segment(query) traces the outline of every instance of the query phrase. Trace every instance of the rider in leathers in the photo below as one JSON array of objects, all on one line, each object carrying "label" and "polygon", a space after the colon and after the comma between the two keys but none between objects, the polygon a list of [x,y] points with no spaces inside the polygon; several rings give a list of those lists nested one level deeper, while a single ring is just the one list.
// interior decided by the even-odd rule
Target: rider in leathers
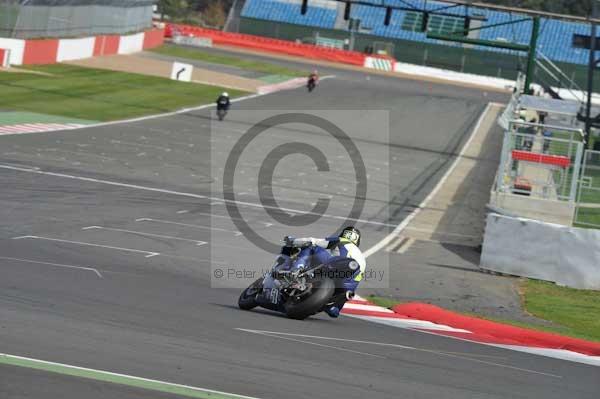
[{"label": "rider in leathers", "polygon": [[[295,268],[300,269],[306,267],[307,263],[314,261],[321,263],[325,263],[331,256],[340,256],[351,258],[357,262],[359,267],[353,275],[345,279],[343,283],[343,289],[336,291],[333,305],[324,310],[331,317],[338,317],[340,312],[347,300],[352,298],[360,282],[364,277],[366,266],[366,260],[359,248],[360,242],[360,231],[352,226],[343,229],[341,233],[338,237],[328,237],[324,239],[319,239],[310,237],[306,238],[298,238],[286,237],[284,250],[291,247],[303,248],[299,254],[294,266]],[[317,251],[311,251],[310,247],[316,247]]]}]

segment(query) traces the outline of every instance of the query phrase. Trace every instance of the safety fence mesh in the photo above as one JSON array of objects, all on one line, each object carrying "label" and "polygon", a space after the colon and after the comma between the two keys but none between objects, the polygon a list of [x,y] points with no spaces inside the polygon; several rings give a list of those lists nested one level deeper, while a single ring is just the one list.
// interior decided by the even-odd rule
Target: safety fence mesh
[{"label": "safety fence mesh", "polygon": [[70,37],[85,36],[100,34],[122,34],[144,30],[152,25],[153,0],[5,0],[0,3],[0,37],[7,37],[23,39],[36,38]]}]

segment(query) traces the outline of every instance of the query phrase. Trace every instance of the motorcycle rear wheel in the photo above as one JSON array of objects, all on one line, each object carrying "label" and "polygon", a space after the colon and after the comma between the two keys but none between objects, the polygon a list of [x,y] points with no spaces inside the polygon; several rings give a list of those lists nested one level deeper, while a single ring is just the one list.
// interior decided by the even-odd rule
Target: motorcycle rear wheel
[{"label": "motorcycle rear wheel", "polygon": [[290,318],[300,320],[306,319],[306,318],[319,312],[327,303],[331,298],[335,290],[335,284],[333,280],[329,278],[324,278],[314,282],[315,286],[313,289],[315,291],[305,299],[299,302],[294,301],[290,298],[284,305],[286,315]]}]

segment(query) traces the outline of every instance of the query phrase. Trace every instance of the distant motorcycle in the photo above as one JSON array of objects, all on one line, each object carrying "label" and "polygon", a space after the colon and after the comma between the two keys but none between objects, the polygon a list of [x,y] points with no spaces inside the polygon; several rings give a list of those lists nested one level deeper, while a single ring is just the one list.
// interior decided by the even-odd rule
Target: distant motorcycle
[{"label": "distant motorcycle", "polygon": [[219,121],[223,121],[225,117],[227,114],[227,109],[223,108],[218,108],[217,110],[217,114]]},{"label": "distant motorcycle", "polygon": [[307,84],[307,86],[308,92],[312,92],[316,87],[316,80],[313,78],[309,78]]},{"label": "distant motorcycle", "polygon": [[[324,264],[311,264],[305,268],[295,270],[292,266],[301,250],[297,249],[296,253],[288,257],[281,254],[271,272],[258,279],[242,292],[238,301],[239,309],[250,310],[258,306],[286,314],[289,318],[301,320],[320,312],[334,304],[334,295],[343,291],[343,281],[349,276],[354,275],[359,268],[358,263],[351,258],[343,257],[333,257]],[[317,247],[311,247],[312,251]]]}]

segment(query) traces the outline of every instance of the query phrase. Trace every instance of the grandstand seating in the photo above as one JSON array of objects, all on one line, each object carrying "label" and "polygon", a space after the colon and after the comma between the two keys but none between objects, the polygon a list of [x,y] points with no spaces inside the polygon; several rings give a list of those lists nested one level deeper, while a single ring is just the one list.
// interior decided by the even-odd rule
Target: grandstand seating
[{"label": "grandstand seating", "polygon": [[[301,2],[297,1],[283,0],[261,0],[255,1],[251,0],[247,1],[242,12],[242,16],[252,18],[277,21],[309,26],[333,29],[337,15],[337,11],[335,7],[326,7],[325,2],[317,3],[313,1],[305,15],[301,15]],[[315,4],[319,4],[322,6],[315,6]]]},{"label": "grandstand seating", "polygon": [[[323,0],[310,0],[306,15],[300,14],[301,0],[247,0],[242,13],[243,17],[274,21],[322,28],[333,29],[338,11],[335,2]],[[351,18],[360,19],[362,28],[370,34],[386,38],[458,46],[459,44],[428,39],[424,33],[417,31],[423,14],[410,11],[394,10],[389,25],[384,26],[385,8],[355,5],[351,9]],[[543,18],[541,22],[541,31],[538,47],[551,60],[585,65],[588,57],[588,50],[572,48],[572,35],[576,33],[589,35],[590,29],[586,24]],[[531,22],[522,22],[476,31],[479,38],[489,40],[503,40],[528,44],[531,32]],[[523,18],[523,15],[503,12],[470,8],[469,15],[482,15],[486,18],[485,25],[489,25]],[[436,16],[429,20],[429,30],[449,33],[455,29],[462,29],[462,19],[449,17]],[[445,6],[447,3],[427,1],[427,9],[432,10]],[[402,0],[385,0],[386,5],[407,6]],[[452,14],[465,15],[465,8],[461,6],[451,9]],[[511,50],[484,48],[489,51],[509,52]],[[381,0],[362,0],[376,4],[381,4]]]}]

